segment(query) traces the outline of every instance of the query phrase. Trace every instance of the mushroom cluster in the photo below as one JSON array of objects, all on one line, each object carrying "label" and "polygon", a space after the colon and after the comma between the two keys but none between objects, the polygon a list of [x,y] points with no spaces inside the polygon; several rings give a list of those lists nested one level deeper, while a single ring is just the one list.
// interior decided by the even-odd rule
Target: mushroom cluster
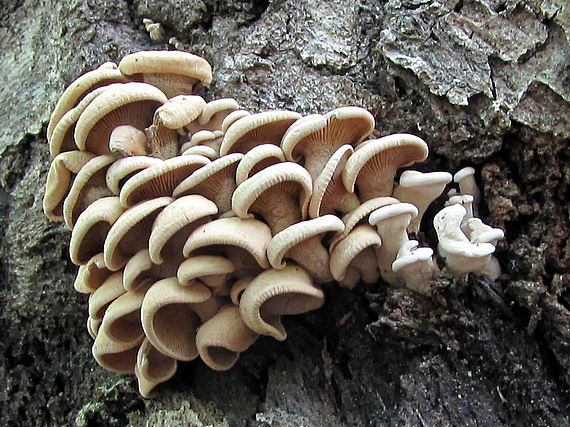
[{"label": "mushroom cluster", "polygon": [[[449,172],[404,171],[397,185],[393,184],[398,169],[427,159],[428,145],[415,135],[398,134],[370,140],[375,118],[365,109],[351,106],[306,116],[290,111],[270,111],[252,114],[239,108],[238,102],[229,98],[207,102],[195,93],[212,80],[210,65],[202,58],[181,51],[131,53],[118,64],[108,63],[78,78],[66,90],[53,111],[47,131],[53,161],[47,179],[43,210],[50,219],[63,221],[71,229],[70,258],[79,267],[74,287],[89,296],[88,330],[94,339],[93,356],[103,367],[118,373],[135,373],[142,396],[152,396],[156,386],[174,376],[178,362],[200,358],[214,370],[228,370],[260,334],[284,340],[287,335],[280,317],[317,309],[325,303],[321,284],[334,281],[351,289],[359,282],[374,283],[381,277],[390,284],[428,293],[439,271],[433,250],[408,237],[419,234],[422,215],[453,179]],[[455,176],[461,188],[434,220],[440,240],[439,250],[450,270],[460,275],[471,271],[496,277],[498,264],[491,254],[502,234],[475,218],[472,201],[478,197],[471,174],[462,171]],[[464,261],[472,252],[481,258],[476,262]]]}]

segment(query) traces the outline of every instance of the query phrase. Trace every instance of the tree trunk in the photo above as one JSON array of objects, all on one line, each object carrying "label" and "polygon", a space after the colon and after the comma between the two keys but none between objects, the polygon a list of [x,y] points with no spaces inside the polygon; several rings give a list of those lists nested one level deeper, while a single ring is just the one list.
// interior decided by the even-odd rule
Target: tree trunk
[{"label": "tree trunk", "polygon": [[[365,425],[453,426],[568,425],[570,421],[570,260],[569,220],[570,147],[570,8],[565,0],[532,0],[350,1],[283,0],[91,1],[2,0],[0,12],[0,97],[2,108],[0,135],[0,419],[1,425],[228,425],[322,426]],[[47,221],[40,208],[50,159],[45,130],[52,108],[67,85],[84,72],[138,50],[166,49],[171,36],[177,48],[205,56],[214,67],[214,81],[202,95],[207,99],[233,97],[247,110],[291,109],[305,114],[326,112],[343,105],[362,105],[375,115],[379,134],[406,132],[421,136],[430,144],[430,158],[420,169],[456,171],[466,165],[474,166],[484,195],[480,213],[484,221],[507,231],[496,253],[505,273],[496,284],[477,277],[459,280],[443,275],[432,298],[388,286],[383,282],[347,291],[330,284],[326,289],[327,301],[323,309],[285,320],[289,338],[284,343],[262,337],[229,372],[213,372],[201,362],[180,363],[177,375],[165,385],[158,399],[140,399],[133,377],[115,375],[98,366],[91,355],[91,340],[85,327],[87,300],[72,287],[76,269],[68,259],[69,232],[63,224]],[[152,42],[142,23],[143,17],[162,23],[166,33],[161,41]],[[433,232],[427,231],[426,240],[434,245]],[[424,230],[433,230],[426,219]]]}]

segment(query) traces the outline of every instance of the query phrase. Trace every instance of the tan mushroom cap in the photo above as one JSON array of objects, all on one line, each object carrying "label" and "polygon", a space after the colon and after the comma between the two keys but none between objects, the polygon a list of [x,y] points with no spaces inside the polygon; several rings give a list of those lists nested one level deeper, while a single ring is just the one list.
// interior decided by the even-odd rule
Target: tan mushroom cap
[{"label": "tan mushroom cap", "polygon": [[110,154],[109,143],[111,133],[119,125],[130,125],[140,130],[144,130],[152,123],[155,110],[167,100],[166,96],[159,89],[149,84],[132,82],[112,87],[97,96],[85,109],[80,116],[76,124],[74,138],[79,149],[92,152],[96,154]]},{"label": "tan mushroom cap", "polygon": [[89,159],[77,174],[69,191],[63,203],[63,217],[68,228],[73,229],[80,214],[93,202],[103,197],[112,196],[112,191],[106,186],[106,174],[109,167],[115,159],[112,155],[103,155]]},{"label": "tan mushroom cap", "polygon": [[218,288],[225,285],[226,281],[226,276],[234,272],[236,268],[232,261],[225,257],[213,255],[199,255],[188,258],[180,264],[177,273],[177,277],[181,285],[186,286],[191,285],[197,278],[211,288]]},{"label": "tan mushroom cap", "polygon": [[163,354],[178,360],[192,360],[198,356],[198,352],[195,341],[196,331],[201,322],[192,305],[203,302],[211,297],[211,292],[204,285],[196,283],[189,287],[183,287],[174,276],[156,282],[147,292],[141,308],[141,316],[144,332],[151,343]]},{"label": "tan mushroom cap", "polygon": [[330,250],[333,250],[337,243],[346,237],[356,225],[363,223],[368,223],[368,217],[372,212],[381,207],[399,202],[400,201],[392,197],[379,197],[367,201],[363,203],[356,209],[345,215],[342,219],[345,225],[344,231],[334,236],[330,244]]},{"label": "tan mushroom cap", "polygon": [[170,98],[178,95],[195,93],[200,87],[209,85],[212,79],[212,72],[210,64],[203,58],[186,52],[176,51],[142,51],[127,55],[119,62],[119,69],[123,74],[136,77],[141,74],[144,81],[161,89]]},{"label": "tan mushroom cap", "polygon": [[226,305],[213,317],[202,325],[199,329],[196,336],[196,344],[200,355],[203,361],[211,368],[218,371],[222,371],[230,369],[236,362],[239,358],[239,354],[248,349],[258,338],[258,334],[249,329],[243,321],[240,315],[239,307],[232,305]]},{"label": "tan mushroom cap", "polygon": [[156,386],[172,378],[176,372],[177,368],[177,361],[169,356],[164,355],[153,346],[148,339],[145,339],[138,350],[134,372],[137,378],[139,391],[142,397],[149,398],[156,396]]},{"label": "tan mushroom cap", "polygon": [[137,173],[149,167],[162,163],[162,160],[157,158],[146,156],[133,156],[117,160],[109,166],[106,176],[106,182],[107,186],[115,195],[119,195],[121,189],[125,182]]},{"label": "tan mushroom cap", "polygon": [[54,128],[51,135],[48,139],[50,148],[50,153],[53,157],[59,154],[59,153],[78,149],[74,138],[75,124],[84,110],[91,102],[94,98],[103,92],[116,85],[120,85],[122,83],[117,83],[106,86],[99,87],[85,95],[85,97],[74,107],[65,113]]},{"label": "tan mushroom cap", "polygon": [[232,123],[225,133],[220,149],[220,155],[223,156],[230,153],[238,152],[245,153],[255,146],[268,143],[276,145],[279,145],[284,134],[289,126],[302,116],[298,113],[289,111],[282,111],[276,110],[245,116]]},{"label": "tan mushroom cap", "polygon": [[111,153],[117,157],[143,156],[148,154],[149,144],[145,132],[130,125],[121,125],[114,128],[109,137],[109,149]]},{"label": "tan mushroom cap", "polygon": [[353,154],[353,149],[351,145],[345,144],[336,150],[324,166],[320,174],[316,178],[313,183],[313,191],[309,205],[309,216],[313,219],[322,215],[336,213],[342,215],[354,210],[360,205],[358,198],[354,193],[348,193],[343,184],[341,175],[348,158]]},{"label": "tan mushroom cap", "polygon": [[104,316],[109,305],[120,296],[126,293],[126,291],[122,285],[122,272],[119,271],[114,273],[107,277],[101,286],[92,293],[89,297],[88,309],[89,315],[92,319],[99,320],[103,319]]},{"label": "tan mushroom cap", "polygon": [[340,285],[351,289],[355,287],[361,279],[365,283],[374,283],[379,279],[380,275],[374,249],[381,247],[382,241],[375,229],[367,224],[362,224],[357,226],[335,246],[330,255],[330,263],[332,276]]},{"label": "tan mushroom cap", "polygon": [[143,202],[128,209],[117,219],[109,231],[104,244],[104,257],[106,266],[111,270],[115,271],[123,267],[131,257],[135,255],[138,251],[147,247],[152,225],[157,216],[162,210],[166,206],[174,200],[170,197],[161,197]]},{"label": "tan mushroom cap", "polygon": [[230,292],[230,296],[231,300],[234,305],[239,305],[242,295],[245,290],[254,278],[254,276],[243,276],[233,283]]},{"label": "tan mushroom cap", "polygon": [[90,159],[96,156],[90,153],[79,151],[70,151],[59,154],[55,157],[50,166],[47,179],[43,203],[43,209],[46,216],[51,219],[57,221],[63,220],[63,203],[71,187],[75,177]]},{"label": "tan mushroom cap", "polygon": [[185,179],[174,189],[172,193],[174,197],[191,194],[199,194],[213,201],[217,206],[221,214],[231,210],[231,197],[236,187],[235,178],[235,172],[240,161],[244,155],[240,153],[234,153],[219,158],[199,169]]},{"label": "tan mushroom cap", "polygon": [[239,109],[241,110],[236,110],[227,115],[222,122],[222,126],[221,129],[223,133],[226,133],[227,129],[241,118],[252,115],[247,111],[243,110]]},{"label": "tan mushroom cap", "polygon": [[102,66],[95,70],[85,73],[68,86],[58,101],[51,115],[47,130],[47,134],[48,140],[51,140],[54,129],[64,115],[73,108],[90,92],[99,87],[115,83],[123,83],[128,82],[128,78],[126,77],[117,69],[115,63],[113,67]]},{"label": "tan mushroom cap", "polygon": [[452,178],[451,174],[447,172],[433,172],[423,173],[418,171],[408,170],[403,172],[400,178],[398,187],[397,185],[392,195],[400,201],[414,204],[418,209],[418,214],[411,222],[408,231],[416,233],[419,231],[421,222],[423,215],[431,203],[442,194],[447,184],[451,182]]},{"label": "tan mushroom cap", "polygon": [[92,353],[96,361],[105,368],[113,372],[121,374],[133,374],[135,369],[137,353],[140,343],[130,346],[123,343],[114,341],[100,330],[95,339],[92,349]]},{"label": "tan mushroom cap", "polygon": [[155,116],[161,124],[170,129],[177,130],[182,128],[199,117],[206,105],[206,101],[201,97],[197,95],[179,95],[169,99],[165,104],[159,107],[156,111]]},{"label": "tan mushroom cap", "polygon": [[235,214],[242,218],[251,218],[256,214],[263,218],[269,225],[274,234],[299,221],[306,218],[312,190],[312,181],[307,171],[300,165],[290,162],[284,162],[267,167],[243,182],[237,187],[232,197],[232,207]]},{"label": "tan mushroom cap", "polygon": [[377,197],[392,195],[394,177],[398,168],[425,160],[428,154],[428,146],[421,138],[408,134],[394,134],[374,140],[366,141],[359,145],[347,162],[343,174],[343,181],[346,189],[350,192],[354,192],[357,186],[360,200],[365,201]]},{"label": "tan mushroom cap", "polygon": [[84,265],[80,265],[78,271],[74,284],[74,289],[79,292],[88,294],[93,292],[101,286],[104,282],[113,272],[107,269],[104,263],[103,253],[102,252],[95,255]]},{"label": "tan mushroom cap", "polygon": [[194,146],[188,146],[187,148],[183,146],[180,151],[181,151],[181,155],[200,155],[206,157],[212,161],[218,159],[218,152],[213,148],[209,146],[205,145],[196,145]]},{"label": "tan mushroom cap", "polygon": [[235,217],[229,218],[219,218],[199,227],[191,234],[183,248],[183,255],[188,258],[195,251],[199,249],[204,250],[205,248],[212,247],[222,253],[225,253],[239,270],[247,260],[232,257],[233,251],[229,248],[234,247],[243,249],[253,257],[258,265],[263,268],[269,268],[269,263],[266,256],[267,245],[271,239],[271,232],[267,225],[260,221],[253,219],[242,219]]},{"label": "tan mushroom cap", "polygon": [[[130,347],[139,344],[144,338],[144,332],[142,328],[140,311],[144,297],[153,282],[148,282],[134,292],[125,292],[113,300],[106,309],[99,332],[107,335],[111,340]],[[122,280],[120,280],[122,287]]]},{"label": "tan mushroom cap", "polygon": [[261,273],[247,286],[240,299],[240,314],[246,325],[255,332],[264,335],[269,335],[280,341],[286,340],[287,334],[280,320],[281,315],[299,314],[320,308],[324,303],[324,292],[314,284],[310,276],[302,267],[294,265],[287,265],[283,270],[270,269]]},{"label": "tan mushroom cap", "polygon": [[88,317],[87,322],[87,330],[90,336],[94,339],[95,339],[98,333],[102,320],[93,319],[90,317]]},{"label": "tan mushroom cap", "polygon": [[261,144],[248,151],[243,157],[236,170],[236,182],[238,185],[261,170],[266,168],[274,164],[280,163],[285,161],[284,154],[280,147],[272,144]]},{"label": "tan mushroom cap", "polygon": [[194,134],[202,130],[210,130],[208,131],[222,130],[222,123],[228,115],[237,110],[239,106],[236,100],[232,98],[222,98],[220,99],[213,100],[207,103],[199,117],[194,121],[188,123],[187,128],[190,134]]},{"label": "tan mushroom cap", "polygon": [[274,269],[283,269],[286,265],[283,259],[288,258],[293,260],[305,268],[318,284],[332,281],[328,251],[321,242],[327,233],[338,233],[344,230],[344,224],[341,219],[333,215],[326,215],[321,217],[304,221],[291,225],[275,235],[271,240],[267,248],[267,258]]},{"label": "tan mushroom cap", "polygon": [[218,213],[218,208],[213,202],[200,195],[188,195],[175,200],[163,209],[156,218],[153,224],[148,243],[149,253],[152,262],[156,264],[162,264],[167,257],[167,262],[174,261],[178,263],[182,261],[182,248],[187,239],[194,230],[199,226],[210,221],[210,217]]},{"label": "tan mushroom cap", "polygon": [[80,215],[74,228],[72,231],[70,243],[70,257],[72,262],[77,265],[87,264],[92,257],[102,252],[108,233],[112,226],[123,213],[125,209],[121,205],[118,197],[105,197],[94,202]]},{"label": "tan mushroom cap", "polygon": [[353,106],[349,106],[336,109],[324,115],[313,115],[292,127],[284,135],[281,145],[287,160],[301,162],[309,172],[312,178],[316,179],[333,153],[341,146],[347,144],[354,146],[370,135],[374,128],[374,117],[365,109]]},{"label": "tan mushroom cap", "polygon": [[149,167],[135,175],[125,183],[121,190],[120,195],[121,202],[125,207],[132,206],[142,201],[164,196],[170,196],[175,188],[188,176],[206,164],[210,163],[210,160],[202,156],[194,155],[190,156],[179,156],[168,159],[159,164]]}]

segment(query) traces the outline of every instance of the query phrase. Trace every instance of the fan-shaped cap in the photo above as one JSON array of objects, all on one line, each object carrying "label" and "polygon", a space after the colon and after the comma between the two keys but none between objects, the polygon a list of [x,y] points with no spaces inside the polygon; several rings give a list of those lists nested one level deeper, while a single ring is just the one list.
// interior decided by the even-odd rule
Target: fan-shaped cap
[{"label": "fan-shaped cap", "polygon": [[197,279],[212,288],[218,288],[226,284],[226,276],[235,271],[235,265],[228,259],[222,256],[210,255],[199,255],[188,258],[180,264],[177,273],[177,277],[179,281],[183,286],[187,286],[193,283]]},{"label": "fan-shaped cap", "polygon": [[238,165],[236,172],[236,182],[238,185],[261,170],[272,165],[285,161],[284,153],[282,151],[280,147],[272,144],[261,144],[248,151],[243,157]]},{"label": "fan-shaped cap", "polygon": [[53,220],[59,221],[63,220],[63,204],[75,177],[85,165],[90,160],[95,156],[90,153],[79,151],[68,151],[70,152],[61,153],[55,157],[50,166],[47,179],[43,203],[43,209],[46,216]]},{"label": "fan-shaped cap", "polygon": [[351,289],[355,287],[361,279],[364,283],[375,283],[380,277],[378,266],[374,249],[380,247],[382,243],[381,239],[377,232],[369,225],[365,224],[354,227],[347,236],[340,240],[331,252],[330,257],[331,273],[334,278],[340,285]]},{"label": "fan-shaped cap", "polygon": [[147,247],[152,225],[157,216],[163,208],[174,200],[169,197],[159,197],[139,204],[127,210],[118,218],[110,229],[104,244],[104,257],[106,266],[111,270],[115,271],[123,267],[131,257],[137,253],[138,251]]},{"label": "fan-shaped cap", "polygon": [[104,243],[110,229],[124,211],[117,197],[106,197],[93,202],[79,217],[77,223],[72,232],[70,243],[70,257],[72,262],[77,265],[82,265],[88,263],[91,258],[103,251]]},{"label": "fan-shaped cap", "polygon": [[245,153],[255,146],[268,143],[276,145],[279,145],[284,134],[288,127],[294,122],[302,116],[298,113],[289,111],[282,111],[276,110],[245,116],[232,123],[225,133],[220,149],[221,156],[231,153],[238,152]]},{"label": "fan-shaped cap", "polygon": [[238,153],[235,153],[219,158],[199,169],[186,178],[174,189],[172,193],[174,197],[178,197],[189,194],[199,194],[215,202],[221,214],[231,210],[231,197],[236,187],[235,178],[235,172],[239,161],[243,158],[243,154]]},{"label": "fan-shaped cap", "polygon": [[86,264],[80,265],[78,271],[74,284],[74,289],[79,292],[88,294],[93,292],[101,286],[107,277],[114,273],[107,269],[104,263],[103,253],[98,253],[92,257]]},{"label": "fan-shaped cap", "polygon": [[106,278],[100,287],[93,292],[89,297],[88,309],[89,317],[96,320],[102,320],[109,305],[115,300],[126,292],[122,285],[122,272],[115,272]]},{"label": "fan-shaped cap", "polygon": [[347,160],[353,152],[352,146],[345,144],[336,150],[324,166],[320,174],[316,178],[313,183],[313,191],[309,206],[309,217],[314,218],[327,214],[335,213],[344,214],[357,208],[360,204],[357,196],[353,193],[348,193],[345,188],[342,181],[341,175]]},{"label": "fan-shaped cap", "polygon": [[123,343],[114,341],[107,335],[99,331],[95,339],[92,349],[92,353],[96,361],[105,368],[113,372],[121,374],[134,373],[136,362],[136,357],[140,343],[133,345],[127,345]]},{"label": "fan-shaped cap", "polygon": [[240,299],[240,313],[246,325],[253,331],[263,335],[269,335],[282,342],[288,336],[280,320],[281,315],[299,314],[320,308],[324,303],[324,294],[320,288],[315,285],[309,275],[301,266],[288,265],[280,270],[269,269],[261,273],[247,286]]},{"label": "fan-shaped cap", "polygon": [[[183,251],[184,256],[188,258],[196,250],[214,246],[221,250],[223,254],[229,246],[244,249],[247,253],[251,254],[259,266],[263,268],[269,268],[269,263],[266,256],[266,252],[267,246],[271,238],[271,233],[268,227],[263,222],[253,219],[242,219],[235,217],[229,218],[220,218],[198,227],[190,236],[184,246]],[[243,260],[236,259],[230,255],[228,257],[238,269],[246,262]]]},{"label": "fan-shaped cap", "polygon": [[138,350],[134,372],[137,378],[139,391],[142,397],[147,398],[156,396],[156,386],[172,378],[176,372],[177,368],[177,360],[163,354],[154,347],[147,338],[145,339]]},{"label": "fan-shaped cap", "polygon": [[243,182],[237,187],[232,197],[232,207],[235,214],[242,218],[248,218],[256,214],[262,217],[270,226],[272,232],[276,233],[306,217],[312,189],[311,179],[307,171],[297,163],[285,162],[267,167]]},{"label": "fan-shaped cap", "polygon": [[478,204],[481,198],[481,193],[479,188],[476,183],[475,176],[475,169],[472,167],[465,167],[460,170],[454,174],[453,179],[454,182],[459,184],[461,194],[468,194],[473,196],[475,204]]},{"label": "fan-shaped cap", "polygon": [[245,351],[256,341],[259,335],[249,329],[243,321],[240,315],[240,311],[238,307],[233,305],[226,305],[220,309],[218,313],[200,327],[196,336],[196,344],[200,355],[203,361],[211,368],[215,370],[222,371],[230,369],[236,362],[239,358],[239,354]]},{"label": "fan-shaped cap", "polygon": [[374,140],[366,141],[359,145],[347,162],[343,174],[343,181],[346,188],[349,192],[355,192],[355,185],[358,189],[359,198],[363,201],[382,196],[388,196],[392,194],[394,176],[399,167],[407,166],[426,159],[428,154],[427,144],[419,137],[408,134],[395,134]]},{"label": "fan-shaped cap", "polygon": [[221,129],[223,133],[226,133],[230,126],[232,125],[240,119],[247,116],[249,116],[252,114],[247,111],[239,109],[232,112],[226,116],[222,122],[222,126]]},{"label": "fan-shaped cap", "polygon": [[292,259],[305,268],[314,279],[319,283],[324,283],[332,280],[329,265],[329,255],[327,249],[322,245],[321,241],[324,237],[326,233],[341,232],[344,228],[344,223],[337,217],[333,215],[326,215],[321,217],[304,221],[291,225],[275,235],[271,240],[267,248],[267,257],[273,268],[278,269],[282,269],[286,266],[282,258],[288,258]]},{"label": "fan-shaped cap", "polygon": [[114,128],[111,133],[109,139],[109,149],[114,156],[118,157],[143,156],[148,154],[149,144],[145,132],[130,125],[121,125]]},{"label": "fan-shaped cap", "polygon": [[442,194],[447,184],[451,182],[452,178],[451,174],[447,172],[434,172],[424,173],[412,170],[407,170],[402,173],[399,181],[399,185],[394,189],[393,196],[403,202],[413,203],[418,209],[418,214],[411,222],[408,231],[418,233],[422,218],[426,210],[433,201]]},{"label": "fan-shaped cap", "polygon": [[183,146],[180,151],[182,155],[200,155],[206,157],[212,161],[218,159],[218,152],[213,148],[207,145],[196,145],[194,146],[188,146],[187,148]]},{"label": "fan-shaped cap", "polygon": [[93,202],[103,197],[113,195],[107,186],[105,177],[108,169],[115,159],[112,155],[102,155],[90,159],[81,169],[77,174],[63,204],[63,217],[68,228],[73,229],[80,214]]},{"label": "fan-shaped cap", "polygon": [[206,105],[206,101],[201,97],[197,95],[179,95],[169,99],[166,103],[159,107],[156,111],[155,116],[161,124],[170,129],[178,130],[182,128],[199,117]]},{"label": "fan-shaped cap", "polygon": [[99,87],[115,83],[123,83],[129,80],[117,69],[115,63],[113,67],[107,67],[105,64],[97,69],[86,73],[81,76],[68,86],[58,101],[51,115],[47,130],[47,134],[48,140],[50,140],[55,127],[66,113],[73,108],[90,92]]},{"label": "fan-shaped cap", "polygon": [[430,282],[437,277],[439,273],[439,269],[433,258],[433,249],[426,247],[418,248],[419,243],[415,240],[409,240],[402,245],[395,260],[392,265],[393,271],[400,276],[403,283],[409,288],[421,293],[427,294],[431,291],[432,287]]},{"label": "fan-shaped cap", "polygon": [[197,357],[198,353],[195,342],[196,331],[200,324],[200,319],[192,307],[193,304],[203,302],[211,297],[211,292],[204,285],[196,283],[189,287],[182,287],[175,277],[158,280],[146,293],[141,309],[141,316],[143,328],[148,339],[161,353],[177,360],[192,360]]},{"label": "fan-shaped cap", "polygon": [[121,189],[125,182],[137,173],[149,167],[162,163],[162,160],[157,158],[146,156],[133,156],[117,160],[109,166],[106,176],[106,182],[107,186],[115,195],[119,195]]},{"label": "fan-shaped cap", "polygon": [[354,146],[369,136],[374,128],[374,118],[368,111],[359,107],[349,106],[336,109],[323,116],[318,114],[312,115],[292,126],[284,135],[281,145],[287,160],[301,162],[309,172],[312,178],[316,179],[329,159],[340,146],[347,144]]},{"label": "fan-shaped cap", "polygon": [[232,98],[222,98],[208,102],[203,109],[203,110],[199,117],[192,123],[188,122],[187,130],[192,134],[194,134],[202,130],[210,130],[208,131],[222,130],[222,123],[227,116],[239,108],[239,106],[236,100]]},{"label": "fan-shaped cap", "polygon": [[182,247],[192,232],[199,226],[209,221],[211,216],[216,214],[218,210],[217,206],[211,201],[200,195],[188,195],[175,200],[160,212],[153,223],[148,245],[150,258],[154,264],[163,264],[166,255],[169,262],[173,260],[180,262],[182,259]]},{"label": "fan-shaped cap", "polygon": [[149,167],[135,175],[126,182],[122,188],[120,194],[121,203],[126,207],[131,206],[139,202],[163,196],[170,196],[175,188],[188,176],[206,164],[211,163],[208,159],[202,156],[194,155],[190,156],[179,156],[168,159],[159,164]]},{"label": "fan-shaped cap", "polygon": [[170,98],[177,95],[194,93],[201,85],[205,86],[209,85],[212,79],[212,72],[210,64],[203,58],[186,52],[176,51],[142,51],[127,55],[119,62],[119,69],[123,74],[136,77],[141,73],[144,81],[160,88]]},{"label": "fan-shaped cap", "polygon": [[74,137],[77,145],[80,149],[98,154],[110,154],[109,142],[112,131],[120,125],[130,125],[140,130],[146,129],[152,122],[155,110],[167,100],[166,96],[154,86],[143,83],[127,83],[110,88],[94,98],[81,114],[76,124]]},{"label": "fan-shaped cap", "polygon": [[484,224],[480,218],[471,218],[467,220],[467,225],[470,230],[469,236],[468,237],[472,243],[490,243],[496,246],[499,240],[504,239],[504,231],[498,228],[494,228],[486,224]]}]

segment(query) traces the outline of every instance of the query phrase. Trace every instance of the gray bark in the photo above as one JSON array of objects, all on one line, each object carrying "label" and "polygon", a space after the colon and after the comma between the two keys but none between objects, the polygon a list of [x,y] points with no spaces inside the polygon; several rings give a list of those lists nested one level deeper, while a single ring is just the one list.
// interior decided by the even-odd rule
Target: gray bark
[{"label": "gray bark", "polygon": [[[88,1],[2,0],[0,12],[0,213],[0,425],[276,425],[412,425],[569,425],[570,341],[569,183],[570,179],[570,9],[565,0],[451,0],[329,1],[304,0],[244,1]],[[460,281],[444,276],[433,298],[387,287],[384,282],[350,291],[327,287],[327,304],[321,310],[286,320],[289,338],[284,342],[261,338],[229,372],[212,372],[200,362],[181,364],[177,376],[166,384],[161,396],[151,401],[139,398],[133,378],[115,375],[98,366],[90,355],[91,340],[85,328],[87,299],[72,289],[75,268],[68,259],[69,231],[61,224],[47,221],[40,208],[50,158],[44,132],[51,110],[65,87],[82,73],[134,51],[167,48],[167,43],[152,43],[142,24],[142,17],[163,23],[167,38],[175,36],[186,50],[205,56],[214,67],[214,82],[203,94],[208,99],[231,96],[252,112],[285,107],[305,114],[328,111],[342,105],[361,105],[375,114],[379,133],[410,132],[421,136],[430,144],[430,159],[421,169],[457,171],[460,166],[475,165],[484,194],[482,216],[486,222],[506,229],[507,239],[499,244],[498,257],[506,275],[492,284],[475,277]]]}]

